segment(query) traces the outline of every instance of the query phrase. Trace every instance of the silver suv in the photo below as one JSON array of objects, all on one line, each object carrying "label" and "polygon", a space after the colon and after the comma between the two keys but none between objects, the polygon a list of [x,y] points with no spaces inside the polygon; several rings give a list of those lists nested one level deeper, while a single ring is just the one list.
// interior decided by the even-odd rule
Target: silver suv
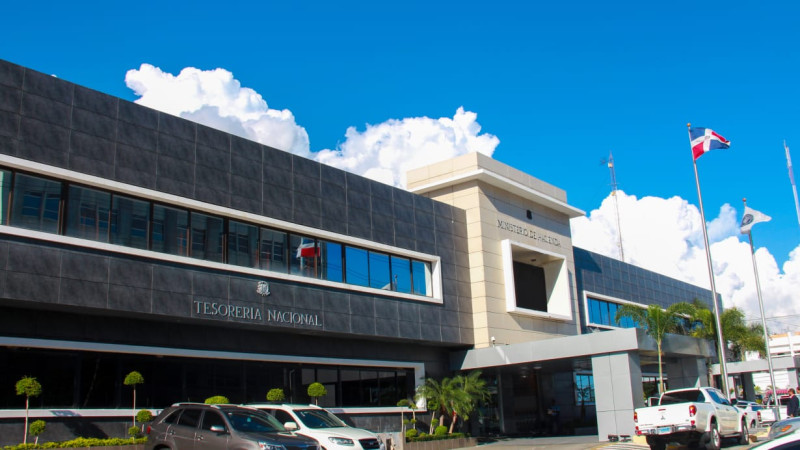
[{"label": "silver suv", "polygon": [[385,450],[385,443],[376,435],[366,430],[349,426],[332,413],[316,405],[278,404],[255,404],[250,406],[266,412],[273,416],[288,429],[317,440],[324,449],[329,450]]},{"label": "silver suv", "polygon": [[320,450],[318,442],[312,439],[290,433],[276,420],[271,416],[253,408],[230,405],[210,405],[195,403],[177,403],[163,410],[146,429],[148,437],[146,446],[147,450],[226,450],[230,448],[260,450]]}]

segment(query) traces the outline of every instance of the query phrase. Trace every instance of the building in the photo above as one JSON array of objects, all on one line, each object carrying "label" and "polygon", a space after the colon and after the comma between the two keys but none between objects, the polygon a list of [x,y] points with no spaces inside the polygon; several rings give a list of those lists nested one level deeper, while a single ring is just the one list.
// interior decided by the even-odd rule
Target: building
[{"label": "building", "polygon": [[[137,388],[137,408],[159,409],[176,401],[201,401],[213,395],[225,395],[233,402],[263,402],[269,388],[284,387],[291,402],[309,401],[305,387],[316,380],[328,388],[320,403],[345,414],[357,425],[385,433],[399,429],[397,400],[410,397],[425,377],[437,378],[476,368],[484,370],[497,394],[482,427],[506,433],[533,433],[550,396],[562,407],[564,421],[595,416],[599,437],[632,432],[631,409],[642,403],[642,375],[652,374],[655,344],[638,329],[590,332],[613,327],[602,313],[617,303],[686,300],[708,292],[571,246],[569,219],[584,213],[568,204],[564,191],[477,153],[411,171],[408,190],[401,190],[0,60],[0,359],[1,363],[0,434],[10,444],[21,423],[23,400],[9,389],[21,376],[37,376],[45,390],[33,400],[33,417],[46,418],[53,439],[83,436],[125,436],[132,407],[131,389],[122,383],[127,372],[140,371],[146,382]],[[711,354],[705,342],[674,336],[666,344],[671,385],[706,384],[705,358]]]},{"label": "building", "polygon": [[[784,395],[790,387],[797,389],[800,384],[798,372],[800,365],[800,335],[790,332],[769,336],[769,347],[772,361],[774,380],[778,395]],[[772,381],[769,371],[769,363],[766,359],[762,359],[757,352],[747,353],[745,361],[730,362],[725,366],[731,380],[730,386],[735,390],[736,396],[750,400],[755,400],[758,394],[766,394],[772,391]],[[720,374],[720,366],[716,364],[711,367],[712,374],[716,376]]]}]

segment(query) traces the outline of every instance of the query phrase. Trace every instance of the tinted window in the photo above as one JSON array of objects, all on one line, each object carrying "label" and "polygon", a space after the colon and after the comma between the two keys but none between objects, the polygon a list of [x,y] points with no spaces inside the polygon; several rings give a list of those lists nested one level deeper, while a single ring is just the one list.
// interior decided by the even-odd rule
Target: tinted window
[{"label": "tinted window", "polygon": [[211,430],[211,426],[221,426],[222,428],[226,428],[225,422],[221,414],[216,411],[206,410],[203,419],[201,428],[204,430]]},{"label": "tinted window", "polygon": [[325,410],[308,409],[306,410],[294,410],[295,413],[305,426],[316,429],[317,428],[323,428],[342,427],[347,426],[335,416]]},{"label": "tinted window", "polygon": [[194,258],[218,262],[222,262],[222,250],[223,222],[222,218],[192,212],[191,217],[191,256]]},{"label": "tinted window", "polygon": [[430,296],[432,295],[432,289],[431,270],[430,263],[427,263],[419,261],[412,261],[412,273],[413,293],[421,295]]},{"label": "tinted window", "polygon": [[260,255],[260,268],[263,269],[287,273],[287,259],[288,237],[286,233],[273,230],[266,228],[261,228],[261,238],[259,247]]},{"label": "tinted window", "polygon": [[110,207],[111,199],[110,193],[76,186],[70,186],[69,191],[66,230],[66,235],[86,239],[104,242],[108,242],[109,236]]},{"label": "tinted window", "polygon": [[181,415],[177,423],[179,425],[195,428],[198,425],[202,410],[198,409],[186,409]]},{"label": "tinted window", "polygon": [[177,255],[188,256],[188,212],[183,210],[159,205],[154,205],[153,209],[152,232],[152,250]]},{"label": "tinted window", "polygon": [[686,391],[673,392],[661,396],[660,405],[664,405],[680,403],[691,402],[705,402],[705,398],[700,390],[690,390]]},{"label": "tinted window", "polygon": [[369,286],[369,279],[367,251],[363,249],[352,247],[346,247],[345,254],[345,269],[346,273],[345,278],[345,282],[355,285],[365,286]]},{"label": "tinted window", "polygon": [[409,259],[395,256],[391,256],[391,266],[393,289],[398,292],[411,293],[411,262]]},{"label": "tinted window", "polygon": [[61,183],[21,174],[16,174],[15,181],[10,224],[18,227],[52,233],[58,233],[59,215],[61,195]]},{"label": "tinted window", "polygon": [[7,224],[8,210],[8,202],[10,198],[12,175],[10,171],[0,170],[0,224],[4,225]]},{"label": "tinted window", "polygon": [[392,290],[392,281],[390,276],[389,255],[371,251],[369,254],[369,286],[378,289]]},{"label": "tinted window", "polygon": [[293,417],[287,412],[280,410],[274,410],[273,413],[274,416],[280,423],[285,425],[288,422],[296,422],[296,419]]},{"label": "tinted window", "polygon": [[291,261],[290,268],[290,273],[308,277],[319,278],[321,269],[319,257],[320,253],[319,247],[315,239],[311,237],[292,235],[290,237],[290,255]]},{"label": "tinted window", "polygon": [[147,202],[116,195],[112,198],[111,217],[111,224],[110,239],[111,243],[135,248],[144,249],[148,249],[148,230],[150,219],[150,204]]},{"label": "tinted window", "polygon": [[248,411],[225,411],[228,419],[234,429],[245,432],[274,432],[285,431],[282,425],[273,417],[267,414]]},{"label": "tinted window", "polygon": [[227,238],[228,263],[248,267],[258,267],[258,227],[234,221],[229,221],[228,240]]},{"label": "tinted window", "polygon": [[[516,306],[525,309],[547,312],[547,302],[548,302],[544,271],[542,268],[514,261],[513,266],[514,281],[516,297]],[[607,320],[608,310],[601,310],[601,320]]]},{"label": "tinted window", "polygon": [[176,409],[169,414],[167,416],[163,421],[163,423],[175,423],[180,415],[181,411],[180,409]]},{"label": "tinted window", "polygon": [[342,245],[337,243],[322,241],[317,241],[320,247],[322,271],[321,278],[326,280],[339,282],[343,282],[343,262]]}]

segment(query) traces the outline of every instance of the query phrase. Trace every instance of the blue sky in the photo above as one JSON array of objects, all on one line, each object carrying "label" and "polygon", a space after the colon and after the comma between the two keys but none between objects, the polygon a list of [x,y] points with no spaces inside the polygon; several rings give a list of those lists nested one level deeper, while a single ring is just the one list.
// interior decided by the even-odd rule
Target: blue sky
[{"label": "blue sky", "polygon": [[[566,190],[569,203],[592,214],[608,198],[610,177],[601,161],[613,150],[619,189],[639,200],[648,196],[667,199],[677,196],[694,205],[698,204],[686,123],[712,128],[732,141],[731,149],[713,151],[697,160],[707,221],[716,218],[725,203],[735,208],[727,213],[741,219],[742,199],[774,219],[753,229],[756,245],[770,250],[784,294],[796,287],[782,268],[800,241],[800,232],[782,144],[785,138],[800,165],[800,91],[798,87],[800,3],[794,2],[589,2],[360,1],[198,2],[13,2],[4,6],[5,19],[0,30],[0,58],[129,100],[139,98],[126,84],[126,73],[146,63],[174,76],[187,67],[228,70],[241,85],[259,93],[272,109],[290,110],[297,125],[307,131],[311,151],[340,148],[349,126],[362,133],[368,126],[406,118],[453,118],[459,107],[476,114],[481,132],[499,138],[492,157]],[[649,221],[673,219],[653,216],[642,206],[623,212],[631,226],[647,230]],[[792,292],[780,304],[800,303]]]}]

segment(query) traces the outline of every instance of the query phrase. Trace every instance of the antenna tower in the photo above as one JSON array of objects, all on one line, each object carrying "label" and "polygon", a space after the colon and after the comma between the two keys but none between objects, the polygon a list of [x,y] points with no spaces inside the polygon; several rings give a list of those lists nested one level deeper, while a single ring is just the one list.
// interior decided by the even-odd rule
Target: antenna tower
[{"label": "antenna tower", "polygon": [[625,263],[625,261],[622,240],[621,226],[619,208],[617,196],[617,184],[616,180],[613,156],[612,152],[610,150],[608,161],[608,166],[610,171],[612,191],[612,195],[614,199],[616,213],[618,232],[618,245],[620,260]]}]

